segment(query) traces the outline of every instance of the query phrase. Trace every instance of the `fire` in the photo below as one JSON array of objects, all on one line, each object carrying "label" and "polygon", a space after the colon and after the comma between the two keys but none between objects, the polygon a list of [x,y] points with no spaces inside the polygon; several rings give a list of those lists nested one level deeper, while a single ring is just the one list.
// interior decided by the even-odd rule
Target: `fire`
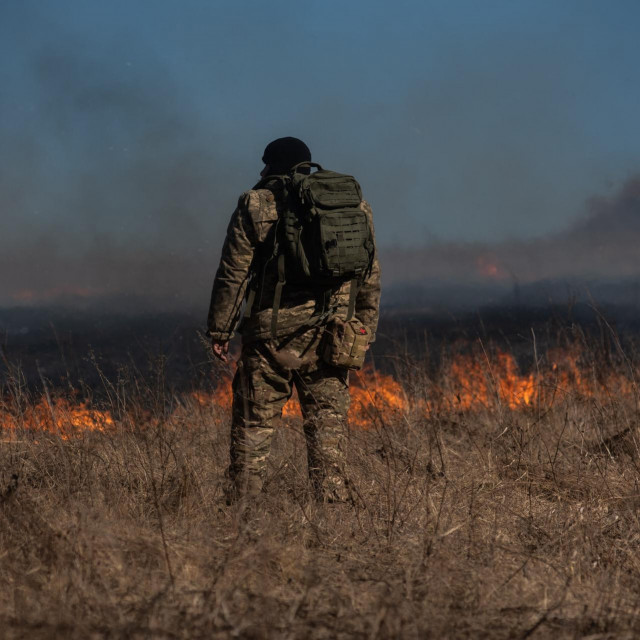
[{"label": "fire", "polygon": [[357,384],[350,387],[351,403],[349,414],[349,425],[365,428],[369,427],[376,417],[385,419],[403,412],[407,410],[409,406],[406,396],[400,384],[392,377],[373,370],[366,370],[356,376]]},{"label": "fire", "polygon": [[493,279],[501,279],[506,277],[506,274],[503,268],[501,268],[496,259],[496,258],[490,255],[481,255],[477,258],[476,263],[477,271],[481,276]]},{"label": "fire", "polygon": [[[460,354],[442,363],[439,374],[426,379],[420,390],[420,397],[411,397],[401,383],[391,376],[372,369],[366,369],[352,376],[350,389],[351,403],[349,422],[352,427],[364,429],[406,417],[410,413],[427,417],[447,411],[472,412],[500,408],[523,412],[534,407],[548,408],[571,398],[633,398],[637,392],[633,379],[636,372],[618,372],[612,367],[594,366],[585,361],[585,354],[578,350],[550,350],[531,372],[521,372],[513,355],[507,352]],[[105,431],[115,427],[115,420],[109,412],[93,408],[89,403],[69,398],[43,396],[38,402],[20,410],[0,407],[0,429],[14,433],[21,429],[52,432],[68,438],[86,431]],[[226,412],[230,411],[232,400],[231,380],[225,379],[213,392],[193,391],[189,400],[204,408],[217,407]],[[284,407],[283,418],[299,419],[301,414],[300,404],[295,394]],[[189,416],[187,403],[179,416],[182,421]]]},{"label": "fire", "polygon": [[537,394],[537,385],[533,374],[520,375],[515,360],[511,354],[498,353],[494,361],[484,363],[479,359],[466,355],[457,356],[449,366],[448,375],[449,393],[443,393],[443,400],[453,408],[460,410],[469,410],[485,408],[495,403],[515,409],[532,404]]},{"label": "fire", "polygon": [[[351,425],[363,428],[370,425],[374,416],[386,415],[389,411],[396,412],[404,410],[406,406],[406,400],[400,384],[391,377],[375,371],[368,370],[356,376],[355,384],[350,387],[351,405],[349,416],[349,421]],[[225,409],[230,409],[232,402],[231,380],[225,379],[212,394],[201,391],[192,392],[191,396],[201,406],[215,406]],[[298,418],[302,416],[301,408],[296,392],[285,405],[282,414],[284,418]]]},{"label": "fire", "polygon": [[500,406],[515,410],[536,406],[549,407],[568,398],[605,398],[614,395],[619,398],[632,397],[636,389],[630,377],[611,368],[599,367],[590,369],[581,359],[582,354],[578,351],[556,349],[547,353],[546,364],[536,371],[526,374],[520,373],[514,357],[510,353],[499,352],[493,358],[462,355],[455,357],[442,374],[443,386],[436,391],[434,400],[429,403],[428,412],[438,407],[466,411],[471,411]]},{"label": "fire", "polygon": [[70,399],[61,397],[52,399],[42,396],[37,403],[26,407],[24,411],[12,411],[4,410],[0,411],[0,428],[14,433],[22,428],[33,431],[46,431],[60,435],[64,439],[88,431],[105,431],[114,426],[114,420],[109,412],[92,408],[86,401],[75,402]]},{"label": "fire", "polygon": [[[352,377],[350,390],[351,400],[349,422],[352,427],[368,428],[377,423],[385,423],[411,411],[428,417],[443,411],[473,412],[500,407],[518,411],[533,407],[549,407],[570,397],[592,398],[605,397],[615,391],[618,397],[632,397],[634,390],[633,382],[626,376],[609,369],[597,377],[589,375],[587,366],[581,362],[579,352],[555,350],[548,353],[545,366],[533,372],[521,373],[513,354],[498,351],[495,355],[481,354],[459,354],[443,364],[438,377],[425,383],[426,399],[409,396],[401,384],[391,376],[371,369],[366,369]],[[198,391],[194,395],[202,405],[215,405],[228,410],[231,405],[232,395],[230,381],[225,381],[212,395]],[[301,417],[300,405],[295,395],[284,407],[283,414],[285,418]]]}]

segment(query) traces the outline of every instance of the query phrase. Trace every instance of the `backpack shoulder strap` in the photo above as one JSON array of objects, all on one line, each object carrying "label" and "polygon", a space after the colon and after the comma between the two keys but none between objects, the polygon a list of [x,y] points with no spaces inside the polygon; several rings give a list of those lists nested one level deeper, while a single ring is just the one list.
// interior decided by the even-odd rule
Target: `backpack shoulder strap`
[{"label": "backpack shoulder strap", "polygon": [[357,278],[353,278],[350,282],[349,300],[348,307],[346,322],[349,322],[353,317],[355,310],[355,306],[359,285],[358,287],[359,282]]},{"label": "backpack shoulder strap", "polygon": [[275,289],[272,312],[271,327],[271,334],[273,339],[277,340],[277,327],[278,315],[282,294],[283,287],[286,283],[285,274],[285,257],[284,253],[280,252],[277,259],[278,261],[278,280]]}]

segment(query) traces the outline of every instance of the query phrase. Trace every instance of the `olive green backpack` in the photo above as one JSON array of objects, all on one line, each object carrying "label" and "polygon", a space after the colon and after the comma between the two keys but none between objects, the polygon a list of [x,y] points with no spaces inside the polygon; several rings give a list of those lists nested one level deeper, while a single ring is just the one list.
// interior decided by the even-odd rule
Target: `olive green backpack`
[{"label": "olive green backpack", "polygon": [[[372,267],[375,250],[372,228],[367,215],[361,206],[363,193],[355,177],[323,169],[318,163],[304,162],[294,166],[287,176],[267,176],[262,184],[275,180],[281,182],[283,188],[275,238],[274,256],[278,262],[278,281],[275,291],[271,331],[275,339],[277,332],[277,319],[283,287],[287,283],[300,286],[308,286],[311,291],[324,293],[324,308],[330,295],[347,281],[351,281],[347,322],[353,317],[357,290]],[[319,323],[329,317],[330,311],[325,308]],[[315,167],[316,172],[308,173],[303,170]]]}]

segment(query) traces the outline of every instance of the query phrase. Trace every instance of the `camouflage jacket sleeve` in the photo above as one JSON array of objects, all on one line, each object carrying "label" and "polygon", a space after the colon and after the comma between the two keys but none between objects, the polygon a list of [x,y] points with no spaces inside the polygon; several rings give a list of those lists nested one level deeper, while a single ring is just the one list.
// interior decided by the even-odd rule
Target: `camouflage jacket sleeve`
[{"label": "camouflage jacket sleeve", "polygon": [[[371,271],[369,275],[365,280],[359,290],[356,298],[355,315],[367,328],[371,334],[371,342],[374,341],[378,323],[381,288],[380,279],[380,269],[378,257],[377,247]],[[365,200],[362,205],[369,218],[370,225],[373,231],[373,219],[371,207]]]},{"label": "camouflage jacket sleeve", "polygon": [[238,320],[249,277],[250,269],[255,250],[254,230],[248,208],[250,198],[249,194],[242,194],[229,224],[218,269],[214,280],[208,317],[208,333],[211,338],[225,341],[231,338]]}]

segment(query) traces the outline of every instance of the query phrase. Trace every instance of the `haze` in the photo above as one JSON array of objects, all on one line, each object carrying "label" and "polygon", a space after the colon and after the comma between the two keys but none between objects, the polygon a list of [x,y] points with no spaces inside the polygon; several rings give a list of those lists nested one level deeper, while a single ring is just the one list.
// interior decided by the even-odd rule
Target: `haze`
[{"label": "haze", "polygon": [[[640,5],[636,2],[512,2],[217,2],[31,1],[6,0],[0,4],[0,305],[47,301],[63,296],[148,296],[172,304],[205,304],[227,224],[239,194],[257,181],[264,144],[276,137],[293,134],[307,141],[316,160],[330,168],[357,175],[374,209],[378,242],[387,255],[411,256],[409,275],[394,261],[387,270],[387,283],[438,275],[468,277],[450,264],[462,253],[471,251],[470,265],[485,276],[481,255],[511,255],[509,269],[528,279],[592,268],[581,243],[558,243],[574,230],[581,237],[610,228],[588,202],[597,195],[617,212],[640,170],[640,38]],[[632,197],[621,219],[637,220],[640,208]],[[616,274],[637,272],[631,252]],[[522,246],[537,247],[520,263]],[[540,258],[542,249],[553,252],[554,263]],[[617,256],[615,239],[608,252]]]}]

